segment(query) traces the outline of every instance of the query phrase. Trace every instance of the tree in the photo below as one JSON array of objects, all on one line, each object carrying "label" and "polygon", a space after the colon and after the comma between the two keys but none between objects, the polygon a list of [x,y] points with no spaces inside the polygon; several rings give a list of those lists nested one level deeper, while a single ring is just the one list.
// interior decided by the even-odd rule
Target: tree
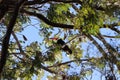
[{"label": "tree", "polygon": [[[120,64],[119,60],[120,56],[120,44],[119,40],[120,36],[120,32],[119,28],[120,22],[120,5],[119,7],[120,1],[118,0],[0,0],[0,31],[1,29],[0,36],[0,71],[1,79],[12,79],[23,78],[27,80],[31,79],[35,74],[39,79],[46,73],[45,70],[51,74],[46,77],[50,80],[69,80],[92,79],[93,73],[98,72],[104,79],[109,80],[117,80],[119,76]],[[40,25],[39,30],[40,36],[43,37],[43,42],[38,42],[34,41],[26,45],[23,45],[29,36],[25,36],[24,34],[19,35],[23,37],[23,39],[17,36],[26,29],[24,26],[28,27],[28,25],[33,26],[32,20],[33,21],[32,17],[36,18]],[[66,41],[66,43],[73,52],[68,56],[62,56],[67,52],[62,51],[60,46],[57,45],[55,41],[49,39],[54,36],[54,37],[61,38]],[[70,70],[72,69],[78,67],[81,69],[75,71]],[[64,57],[70,60],[62,63]],[[45,51],[42,50],[44,46]],[[87,43],[85,48],[85,43]],[[13,40],[14,37],[14,42]]]}]

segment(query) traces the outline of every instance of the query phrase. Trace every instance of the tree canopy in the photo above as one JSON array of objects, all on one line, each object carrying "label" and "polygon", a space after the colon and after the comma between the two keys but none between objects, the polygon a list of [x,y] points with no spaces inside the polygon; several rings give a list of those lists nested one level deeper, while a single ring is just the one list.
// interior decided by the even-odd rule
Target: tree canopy
[{"label": "tree canopy", "polygon": [[[36,76],[38,80],[40,80],[43,76],[48,75],[45,77],[49,80],[92,80],[96,77],[99,79],[114,80],[118,80],[120,76],[119,71],[120,73],[120,0],[0,0],[0,79],[18,79],[30,80]],[[40,38],[39,41],[34,40],[30,42],[28,38],[32,35],[26,35],[22,33],[27,30],[26,28],[31,26],[37,28],[38,33]],[[52,37],[57,38],[64,40],[66,45],[72,50],[72,54],[66,54],[67,52],[61,49],[63,46],[58,45],[57,42],[51,39]],[[35,31],[31,31],[30,33],[34,34]],[[97,77],[95,73],[99,73]]]}]

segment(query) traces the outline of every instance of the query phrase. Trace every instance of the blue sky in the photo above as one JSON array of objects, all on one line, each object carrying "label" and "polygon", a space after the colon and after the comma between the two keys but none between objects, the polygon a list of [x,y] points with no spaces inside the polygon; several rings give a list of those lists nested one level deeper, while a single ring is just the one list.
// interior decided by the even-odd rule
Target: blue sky
[{"label": "blue sky", "polygon": [[[40,21],[37,19],[33,17],[32,16],[32,21],[30,26],[26,27],[22,33],[20,34],[24,34],[27,38],[29,40],[24,42],[26,43],[21,45],[24,46],[30,44],[30,43],[35,41],[40,42],[42,42],[43,39],[44,38],[39,35],[40,26],[39,28],[40,24]],[[80,48],[84,50],[84,55],[82,56],[86,56],[87,52],[88,45],[90,49],[91,48],[90,50],[89,48],[89,52],[91,53],[89,53],[92,58],[92,56],[95,57],[100,56],[100,54],[95,52],[96,51],[98,51],[99,52],[95,46],[93,45],[91,41],[87,41],[89,42],[83,42],[81,45],[83,46]],[[105,34],[113,36],[115,35],[115,32],[110,30],[111,29],[101,29],[99,30],[103,33],[101,34]],[[96,70],[95,69],[93,75],[92,73],[92,80],[100,80],[100,76],[101,76],[103,75],[99,75],[101,74]],[[79,73],[79,71],[82,69],[78,66],[77,68],[76,65],[77,64],[73,63],[71,65],[75,68],[70,68],[69,72],[76,71]],[[120,45],[120,39],[116,40],[118,41],[114,40],[113,39],[113,44],[111,44],[111,45],[115,44],[113,45]],[[64,56],[63,62],[71,60],[65,55],[67,54],[63,53],[63,58]],[[41,80],[47,80],[46,77],[48,73],[47,71]],[[111,43],[111,40],[109,39],[105,39],[110,43]],[[34,76],[33,79],[33,80],[37,80],[36,79],[37,76]],[[102,43],[98,40],[96,38],[97,42],[99,42],[102,46]],[[22,39],[22,36],[21,35],[17,35],[20,36],[18,37]],[[102,77],[102,80],[106,80],[104,79],[106,78]],[[91,77],[90,75],[89,77],[86,78],[90,79]],[[57,31],[56,29],[54,33],[58,32]],[[43,49],[44,51],[44,46]],[[35,24],[37,25],[34,25]]]},{"label": "blue sky", "polygon": [[[39,28],[40,24],[39,26],[39,21],[40,20],[32,19],[32,24],[34,24],[38,23],[37,25],[31,26],[26,27],[22,33],[21,34],[24,34],[27,38],[29,40],[24,43],[26,44],[21,44],[24,46],[29,44],[34,41],[36,41],[41,42],[43,38],[39,35],[39,31],[37,31],[41,28]],[[69,69],[71,70],[68,71],[68,73],[71,72],[76,72],[77,70],[78,74],[81,69],[79,66],[77,67],[76,68],[77,65],[74,63],[70,64],[74,67]],[[91,42],[86,42],[88,43],[85,42],[83,43],[82,44],[82,48],[84,51],[84,55],[86,55],[86,51],[85,50],[87,49]],[[96,71],[91,75],[93,76],[92,79],[93,80],[98,80],[101,75]],[[63,62],[71,60],[66,56],[66,55],[64,52],[63,55],[64,57]],[[94,49],[91,49],[91,54],[92,52],[91,56],[96,56],[94,55],[99,56],[95,54],[97,53],[93,53],[94,50],[97,50],[94,46]],[[46,75],[47,77],[48,73],[47,71],[41,80],[47,80]],[[33,80],[36,80],[37,76],[35,75],[34,74]],[[91,76],[87,78],[91,79],[89,78],[91,78]],[[91,48],[93,47],[92,45]],[[20,36],[22,35],[18,35]],[[103,78],[102,80],[104,80]]]}]

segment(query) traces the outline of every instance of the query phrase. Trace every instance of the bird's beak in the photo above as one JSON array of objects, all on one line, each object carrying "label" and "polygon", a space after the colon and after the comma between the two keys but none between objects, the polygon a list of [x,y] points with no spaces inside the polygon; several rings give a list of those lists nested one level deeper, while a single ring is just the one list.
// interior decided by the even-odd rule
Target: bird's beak
[{"label": "bird's beak", "polygon": [[48,39],[54,40],[58,40],[58,38],[50,38]]}]

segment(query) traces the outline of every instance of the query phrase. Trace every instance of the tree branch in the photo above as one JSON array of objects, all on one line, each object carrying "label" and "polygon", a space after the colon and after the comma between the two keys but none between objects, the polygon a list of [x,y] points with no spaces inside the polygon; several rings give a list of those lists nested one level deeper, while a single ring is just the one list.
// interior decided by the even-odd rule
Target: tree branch
[{"label": "tree branch", "polygon": [[108,43],[107,43],[101,34],[98,34],[96,37],[103,42],[103,43],[108,50],[111,56],[116,57],[114,56],[118,56],[118,54],[117,50],[116,50]]},{"label": "tree branch", "polygon": [[102,35],[103,37],[112,38],[120,38],[120,36],[114,36]]},{"label": "tree branch", "polygon": [[51,73],[57,74],[59,73],[49,69],[41,64],[40,68],[42,68],[42,69]]},{"label": "tree branch", "polygon": [[99,28],[110,28],[111,29],[115,26],[119,26],[119,24],[118,23],[115,23],[111,24],[105,24]]},{"label": "tree branch", "polygon": [[8,5],[7,5],[5,0],[2,0],[1,4],[0,2],[0,21],[2,19],[8,10]]},{"label": "tree branch", "polygon": [[105,57],[106,60],[107,58],[107,54],[99,44],[98,44],[96,40],[94,40],[94,38],[90,35],[86,35],[93,43],[102,54],[104,58]]},{"label": "tree branch", "polygon": [[12,34],[14,38],[15,39],[20,51],[20,53],[21,53],[25,52],[23,51],[18,39],[14,32],[12,30]]},{"label": "tree branch", "polygon": [[64,0],[45,0],[43,1],[37,0],[35,1],[26,1],[24,5],[29,5],[42,4],[50,2],[56,2],[69,3],[77,3],[82,4],[82,1],[78,0],[68,0],[70,1]]},{"label": "tree branch", "polygon": [[[60,23],[56,23],[52,22],[45,17],[41,14],[37,13],[24,10],[22,10],[20,11],[29,15],[34,16],[45,22],[47,24],[54,27],[63,28],[73,29],[74,27],[74,25],[69,25]],[[116,29],[112,27],[117,26],[119,25],[116,23],[112,24],[105,24],[99,28],[107,28],[114,29],[114,30]],[[117,30],[117,32],[118,32],[118,31]]]},{"label": "tree branch", "polygon": [[6,63],[8,53],[8,49],[10,37],[14,26],[18,15],[20,6],[23,4],[25,0],[21,0],[17,3],[16,4],[16,8],[15,6],[14,12],[11,18],[7,28],[7,31],[4,37],[2,44],[1,58],[0,61],[0,76],[2,73],[2,71]]},{"label": "tree branch", "polygon": [[117,28],[113,27],[111,27],[111,31],[112,30],[120,34],[120,32]]},{"label": "tree branch", "polygon": [[20,55],[21,53],[24,57],[25,59],[27,56],[22,49],[21,44],[20,44],[18,39],[14,32],[12,30],[12,34],[14,38],[15,39],[17,44],[20,51]]},{"label": "tree branch", "polygon": [[57,63],[51,66],[46,67],[48,68],[60,66],[73,62],[79,61],[80,62],[84,61],[88,61],[92,59],[79,59],[77,60],[73,60],[61,63],[57,64],[59,63]]},{"label": "tree branch", "polygon": [[47,24],[51,26],[52,26],[60,28],[66,28],[73,29],[74,26],[73,25],[69,25],[65,24],[57,23],[52,22],[45,17],[41,14],[37,13],[24,10],[20,11],[29,15],[34,16],[45,22]]}]

